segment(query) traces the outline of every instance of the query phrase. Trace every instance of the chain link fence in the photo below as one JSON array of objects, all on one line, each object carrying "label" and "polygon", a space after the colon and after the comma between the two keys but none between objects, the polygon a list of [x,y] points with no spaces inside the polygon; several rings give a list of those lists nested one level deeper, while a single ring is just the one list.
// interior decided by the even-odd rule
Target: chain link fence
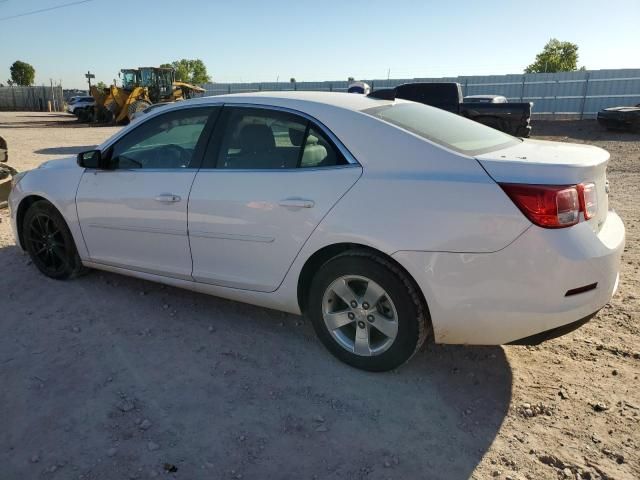
[{"label": "chain link fence", "polygon": [[0,87],[0,111],[50,111],[64,111],[64,104],[62,87],[58,86],[50,87],[45,86],[21,87],[14,86],[12,87]]}]

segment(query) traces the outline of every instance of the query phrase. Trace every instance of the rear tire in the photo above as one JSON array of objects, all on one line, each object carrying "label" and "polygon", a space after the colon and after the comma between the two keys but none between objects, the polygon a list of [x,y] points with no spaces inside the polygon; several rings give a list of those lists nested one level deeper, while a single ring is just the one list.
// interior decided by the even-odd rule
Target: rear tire
[{"label": "rear tire", "polygon": [[46,276],[56,279],[69,279],[88,271],[83,265],[79,256],[72,236],[63,217],[52,204],[42,199],[32,204],[25,214],[22,225],[22,237],[27,251],[36,267]]},{"label": "rear tire", "polygon": [[376,254],[363,250],[350,250],[333,258],[320,267],[311,284],[307,311],[318,337],[329,351],[340,360],[356,368],[371,371],[387,371],[398,367],[405,363],[417,352],[424,342],[429,331],[428,312],[413,282],[396,265]]}]

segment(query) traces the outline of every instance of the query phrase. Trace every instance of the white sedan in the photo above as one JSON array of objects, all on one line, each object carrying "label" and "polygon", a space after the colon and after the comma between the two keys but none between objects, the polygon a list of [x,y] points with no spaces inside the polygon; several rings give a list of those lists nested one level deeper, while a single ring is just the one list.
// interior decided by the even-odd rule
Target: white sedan
[{"label": "white sedan", "polygon": [[580,326],[606,304],[616,290],[625,234],[622,220],[608,206],[606,171],[609,153],[591,146],[519,139],[445,111],[412,102],[341,93],[287,92],[220,96],[190,100],[152,111],[99,146],[74,158],[52,161],[15,178],[9,204],[17,243],[30,254],[34,265],[50,278],[71,278],[90,268],[106,270],[310,317],[321,341],[336,357],[358,368],[377,371],[395,368],[408,360],[429,336],[437,343],[472,344],[536,343]]}]

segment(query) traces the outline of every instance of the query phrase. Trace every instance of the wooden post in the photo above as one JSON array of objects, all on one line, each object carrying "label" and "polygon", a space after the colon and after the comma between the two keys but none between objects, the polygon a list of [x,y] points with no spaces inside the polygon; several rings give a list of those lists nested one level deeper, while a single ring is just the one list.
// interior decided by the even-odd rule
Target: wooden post
[{"label": "wooden post", "polygon": [[581,104],[580,119],[581,120],[583,120],[587,94],[588,92],[588,88],[590,76],[590,72],[586,72],[586,76],[585,83],[583,91],[583,96]]}]

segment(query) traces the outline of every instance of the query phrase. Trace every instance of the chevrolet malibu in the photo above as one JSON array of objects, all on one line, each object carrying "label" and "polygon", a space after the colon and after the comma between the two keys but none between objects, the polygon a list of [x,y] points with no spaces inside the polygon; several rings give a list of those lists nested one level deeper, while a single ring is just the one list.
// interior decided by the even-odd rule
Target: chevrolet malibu
[{"label": "chevrolet malibu", "polygon": [[340,93],[292,92],[219,96],[186,101],[152,111],[99,146],[74,158],[52,161],[16,177],[10,199],[12,225],[18,242],[45,276],[67,280],[93,267],[309,317],[325,348],[342,361],[359,368],[376,371],[392,369],[406,362],[430,336],[436,343],[461,344],[537,343],[579,327],[604,306],[615,292],[625,233],[621,218],[608,208],[607,151],[590,146],[519,139],[450,113],[414,102]]}]

